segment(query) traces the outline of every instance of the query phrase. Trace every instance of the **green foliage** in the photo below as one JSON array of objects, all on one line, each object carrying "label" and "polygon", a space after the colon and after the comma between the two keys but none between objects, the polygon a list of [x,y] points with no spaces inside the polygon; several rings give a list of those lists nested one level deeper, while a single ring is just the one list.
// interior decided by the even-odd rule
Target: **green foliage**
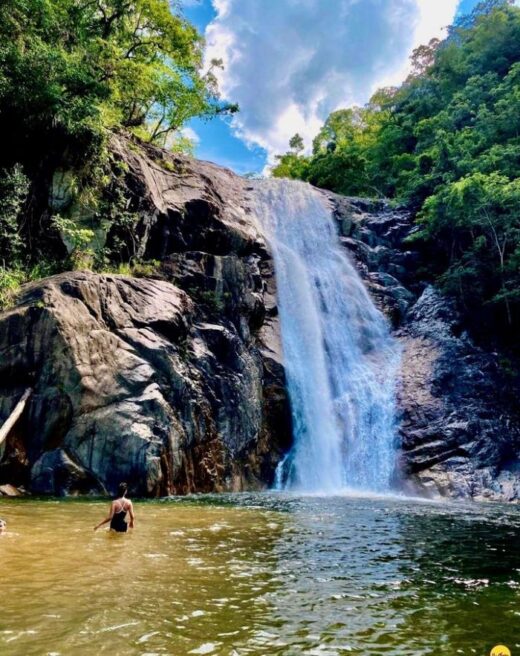
[{"label": "green foliage", "polygon": [[307,170],[309,159],[301,154],[304,150],[304,142],[302,136],[297,133],[289,140],[289,151],[283,155],[277,157],[278,163],[271,172],[274,177],[298,179],[307,179]]},{"label": "green foliage", "polygon": [[26,275],[24,271],[17,269],[6,269],[0,266],[0,310],[10,307],[15,301],[21,285],[26,281]]},{"label": "green foliage", "polygon": [[224,310],[225,306],[225,303],[223,299],[216,291],[211,291],[202,291],[198,293],[197,300],[202,304],[206,306],[210,312],[213,312],[217,314],[221,314]]},{"label": "green foliage", "polygon": [[94,252],[91,246],[95,235],[93,230],[79,226],[71,219],[57,215],[51,218],[51,225],[59,232],[62,239],[67,246],[69,251],[69,267],[74,270],[91,269],[94,261]]},{"label": "green foliage", "polygon": [[43,277],[57,273],[62,270],[58,262],[43,261],[36,266],[29,268],[25,268],[18,266],[10,268],[0,267],[0,311],[10,307],[14,304],[19,293],[22,285],[28,282],[41,279]]},{"label": "green foliage", "polygon": [[[473,16],[452,28],[448,40],[435,46],[429,65],[419,74],[411,77],[391,100],[391,121],[380,131],[386,146],[381,154],[379,178],[387,178],[387,191],[419,208],[418,219],[424,244],[433,256],[431,267],[446,290],[456,295],[469,311],[479,315],[481,323],[504,324],[511,327],[520,321],[519,267],[520,233],[519,200],[520,138],[520,10],[504,1],[482,4]],[[400,141],[391,141],[398,133]]]},{"label": "green foliage", "polygon": [[290,142],[291,150],[278,158],[278,163],[271,173],[276,177],[285,177],[305,180],[316,186],[333,190],[339,193],[350,195],[381,195],[370,179],[367,151],[376,143],[382,122],[386,115],[380,104],[386,93],[382,91],[372,99],[371,104],[364,108],[354,108],[336,111],[331,114],[313,142],[313,154],[311,158],[300,154],[303,147],[303,141],[299,135],[295,135]]},{"label": "green foliage", "polygon": [[217,315],[221,315],[229,305],[232,298],[232,295],[228,292],[219,292],[215,290],[203,290],[198,287],[190,287],[185,291],[194,299],[196,303],[205,307],[209,312]]},{"label": "green foliage", "polygon": [[157,159],[156,161],[159,166],[160,166],[164,169],[170,172],[175,172],[175,168],[174,164],[170,161],[166,159],[162,158],[164,159]]},{"label": "green foliage", "polygon": [[152,260],[148,261],[133,261],[131,264],[131,271],[133,276],[140,277],[151,277],[156,276],[161,264],[158,260]]},{"label": "green foliage", "polygon": [[426,200],[419,218],[423,229],[423,237],[443,243],[447,238],[451,244],[451,256],[446,269],[442,274],[442,281],[448,290],[459,294],[465,304],[473,305],[482,303],[503,304],[508,324],[512,324],[512,304],[520,300],[520,270],[518,266],[518,254],[520,250],[520,178],[510,181],[508,177],[495,172],[489,174],[476,172],[442,187]]},{"label": "green foliage", "polygon": [[106,247],[97,257],[96,268],[102,270],[112,266],[130,262],[137,258],[137,244],[135,232],[139,219],[139,215],[132,206],[131,200],[127,196],[127,191],[124,178],[125,172],[120,164],[113,163],[111,181],[103,190],[98,209],[108,231]]},{"label": "green foliage", "polygon": [[304,150],[304,141],[301,135],[297,133],[290,139],[289,144],[289,146],[292,151],[296,153],[298,153]]},{"label": "green foliage", "polygon": [[170,134],[178,130],[193,116],[211,117],[219,113],[237,111],[237,106],[219,102],[214,70],[222,64],[215,60],[207,73],[202,72],[202,40],[193,26],[180,16],[172,13],[168,0],[93,0],[82,2],[75,0],[5,0],[0,5],[0,120],[10,127],[2,157],[9,166],[16,160],[36,164],[51,146],[54,150],[67,148],[71,157],[74,152],[83,161],[99,152],[107,128],[123,127],[134,131],[143,138],[164,145]]},{"label": "green foliage", "polygon": [[413,52],[412,73],[399,89],[380,89],[366,107],[335,111],[331,114],[315,140],[312,157],[304,157],[293,151],[282,156],[272,174],[304,179],[323,187],[345,194],[383,195],[407,203],[417,211],[419,228],[413,239],[424,248],[429,264],[429,272],[471,312],[478,314],[480,323],[504,327],[512,335],[511,326],[520,324],[520,200],[519,191],[520,159],[520,9],[507,0],[488,0],[478,5],[472,14],[456,22],[443,42],[435,40]]},{"label": "green foliage", "polygon": [[94,237],[94,231],[77,226],[73,220],[56,215],[52,219],[52,224],[61,234],[65,242],[69,245],[72,252],[86,250]]},{"label": "green foliage", "polygon": [[19,263],[23,255],[24,245],[20,229],[21,213],[29,192],[29,182],[20,165],[16,165],[10,169],[0,172],[0,260],[5,264],[6,262]]},{"label": "green foliage", "polygon": [[105,265],[100,271],[104,273],[114,273],[120,275],[125,275],[144,278],[157,276],[161,263],[157,260],[144,261],[136,260],[129,262],[121,263],[117,265]]},{"label": "green foliage", "polygon": [[309,158],[297,154],[289,151],[285,155],[277,156],[278,164],[272,169],[271,173],[274,177],[283,178],[300,179],[307,180],[307,173],[309,162]]}]

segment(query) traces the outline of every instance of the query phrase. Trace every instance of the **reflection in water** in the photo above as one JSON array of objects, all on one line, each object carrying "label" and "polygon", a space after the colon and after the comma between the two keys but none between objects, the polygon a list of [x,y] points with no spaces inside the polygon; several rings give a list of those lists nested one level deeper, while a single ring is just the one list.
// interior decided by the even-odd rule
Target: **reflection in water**
[{"label": "reflection in water", "polygon": [[397,655],[488,654],[493,643],[506,643],[514,651],[519,649],[520,554],[518,548],[520,532],[518,509],[498,506],[431,504],[407,500],[301,497],[277,494],[230,495],[138,504],[138,529],[129,536],[92,532],[102,508],[98,502],[0,501],[0,515],[9,518],[10,533],[0,537],[2,608],[0,615],[0,653],[12,655],[61,654],[173,655],[210,654],[229,656],[379,654]]},{"label": "reflection in water", "polygon": [[[405,516],[401,519],[403,544],[408,557],[414,566],[410,581],[404,589],[407,594],[405,607],[408,619],[402,630],[412,640],[432,632],[432,626],[437,632],[438,650],[424,653],[447,654],[488,654],[493,645],[505,642],[512,648],[520,648],[520,518],[517,508],[504,509],[499,507],[491,508],[476,505],[464,507],[466,512],[449,511],[433,507],[427,515]],[[402,602],[397,610],[404,608]]]},{"label": "reflection in water", "polygon": [[137,503],[137,530],[127,535],[91,530],[104,509],[98,502],[0,502],[0,513],[8,517],[11,530],[0,542],[0,560],[2,564],[2,598],[9,601],[0,612],[0,653],[26,655],[47,653],[64,654],[173,654],[177,656],[189,653],[230,653],[233,646],[244,642],[265,613],[265,594],[274,588],[269,574],[272,564],[271,545],[279,536],[280,526],[273,513],[205,505],[183,505],[176,503]]},{"label": "reflection in water", "polygon": [[520,519],[517,509],[473,505],[437,504],[392,500],[336,499],[293,500],[293,518],[298,517],[297,529],[276,543],[279,561],[283,563],[283,578],[293,582],[289,589],[280,587],[275,594],[279,601],[279,615],[283,620],[284,632],[294,635],[289,644],[299,647],[295,653],[338,654],[349,653],[410,655],[443,654],[488,654],[492,645],[500,642],[519,647],[520,555]]}]

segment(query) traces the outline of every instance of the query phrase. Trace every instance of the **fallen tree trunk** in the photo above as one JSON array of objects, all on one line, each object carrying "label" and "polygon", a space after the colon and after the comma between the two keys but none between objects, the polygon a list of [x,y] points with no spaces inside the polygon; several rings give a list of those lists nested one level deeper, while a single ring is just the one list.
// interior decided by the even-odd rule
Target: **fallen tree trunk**
[{"label": "fallen tree trunk", "polygon": [[10,431],[23,412],[27,401],[32,393],[32,388],[27,388],[22,396],[9,416],[0,429],[0,445],[4,442]]}]

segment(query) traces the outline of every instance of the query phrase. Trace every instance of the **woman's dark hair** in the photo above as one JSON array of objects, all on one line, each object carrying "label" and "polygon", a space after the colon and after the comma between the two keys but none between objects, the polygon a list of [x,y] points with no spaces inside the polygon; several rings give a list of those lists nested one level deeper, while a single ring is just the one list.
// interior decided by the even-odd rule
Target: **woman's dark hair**
[{"label": "woman's dark hair", "polygon": [[127,483],[123,482],[121,482],[118,486],[118,498],[125,496],[128,490],[128,488]]}]

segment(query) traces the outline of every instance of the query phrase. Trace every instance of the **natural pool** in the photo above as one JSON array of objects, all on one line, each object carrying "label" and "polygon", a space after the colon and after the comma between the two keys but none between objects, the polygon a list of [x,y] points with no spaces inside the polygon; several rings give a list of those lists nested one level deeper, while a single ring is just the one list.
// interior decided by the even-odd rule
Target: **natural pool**
[{"label": "natural pool", "polygon": [[337,654],[394,655],[488,654],[494,643],[507,644],[515,656],[520,653],[520,509],[512,506],[423,502],[410,500],[339,497],[301,497],[278,494],[242,494],[136,503],[137,526],[132,535],[117,535],[91,530],[106,510],[106,502],[50,500],[0,500],[0,516],[8,519],[9,533],[0,536],[0,655],[168,655],[209,654],[230,656],[279,654],[332,656]]}]

